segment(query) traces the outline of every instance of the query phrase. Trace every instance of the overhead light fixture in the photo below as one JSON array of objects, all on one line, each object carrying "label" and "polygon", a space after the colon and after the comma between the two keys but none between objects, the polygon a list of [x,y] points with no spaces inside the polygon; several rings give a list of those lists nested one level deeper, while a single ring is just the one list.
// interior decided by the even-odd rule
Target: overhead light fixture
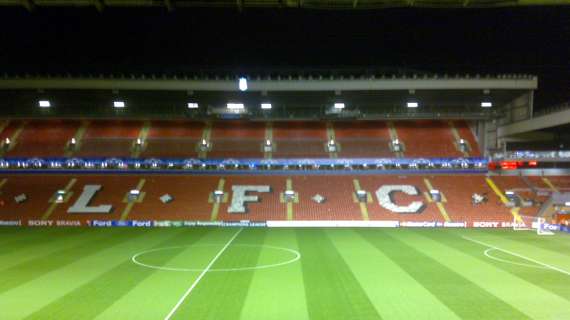
[{"label": "overhead light fixture", "polygon": [[485,108],[489,108],[493,106],[493,103],[490,101],[482,101],[481,103],[481,107]]},{"label": "overhead light fixture", "polygon": [[334,108],[337,109],[343,109],[345,108],[345,104],[343,103],[334,103]]},{"label": "overhead light fixture", "polygon": [[114,108],[124,108],[126,105],[124,101],[114,101],[113,104]]},{"label": "overhead light fixture", "polygon": [[242,103],[228,103],[227,106],[228,109],[236,110],[240,110],[244,109],[244,104]]},{"label": "overhead light fixture", "polygon": [[51,102],[47,100],[42,100],[38,101],[38,104],[40,108],[47,108],[51,107]]},{"label": "overhead light fixture", "polygon": [[240,77],[238,82],[238,86],[240,91],[246,91],[248,89],[248,85],[247,80],[245,77]]},{"label": "overhead light fixture", "polygon": [[410,108],[417,108],[419,107],[419,103],[416,101],[408,101],[407,103],[407,107]]},{"label": "overhead light fixture", "polygon": [[189,102],[188,104],[187,102],[187,107],[190,109],[198,109],[199,107],[198,103],[193,102]]},{"label": "overhead light fixture", "polygon": [[272,104],[270,103],[261,103],[261,109],[267,110],[272,109]]}]

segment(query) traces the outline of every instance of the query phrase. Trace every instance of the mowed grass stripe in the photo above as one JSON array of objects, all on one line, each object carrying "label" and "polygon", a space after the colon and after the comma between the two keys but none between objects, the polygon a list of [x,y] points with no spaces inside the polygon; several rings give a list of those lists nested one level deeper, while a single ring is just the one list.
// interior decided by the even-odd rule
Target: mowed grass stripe
[{"label": "mowed grass stripe", "polygon": [[[259,270],[254,273],[240,318],[246,320],[287,319],[293,319],[298,320],[309,319],[309,315],[307,310],[305,292],[302,273],[301,262],[297,261],[283,266]],[[264,244],[299,251],[295,230],[291,229],[284,229],[276,228],[267,232]],[[293,257],[292,254],[271,249],[264,249],[260,256],[260,264],[267,263],[266,261],[285,261]]]},{"label": "mowed grass stripe", "polygon": [[[427,252],[434,258],[451,269],[460,270],[463,276],[497,297],[534,319],[559,319],[563,318],[570,319],[570,302],[550,292],[540,284],[543,280],[548,282],[550,273],[546,270],[506,264],[492,260],[483,254],[484,247],[457,237],[454,233],[446,232],[434,232],[430,230],[419,230],[415,232],[408,232],[402,233],[402,239],[416,244],[417,249]],[[531,277],[540,281],[533,283],[519,276],[521,271]],[[567,279],[558,276],[559,283]],[[517,262],[529,262],[519,260],[515,257],[509,258],[515,258]],[[570,294],[570,289],[565,291]]]},{"label": "mowed grass stripe", "polygon": [[[43,319],[47,318],[56,319],[92,319],[101,313],[143,280],[153,274],[157,270],[142,268],[134,264],[130,259],[130,255],[126,254],[121,263],[90,281],[78,287],[30,315],[25,319]],[[183,229],[185,230],[173,233],[167,239],[156,244],[148,249],[172,246],[178,246],[182,243],[192,243],[198,240],[206,233],[208,229],[201,229],[193,230]],[[162,252],[163,259],[163,265],[186,249],[184,248],[178,248]],[[88,303],[85,302],[88,296]]]},{"label": "mowed grass stripe", "polygon": [[390,259],[386,255],[360,236],[356,231],[345,229],[328,230],[330,238],[364,290],[383,319],[431,319],[435,320],[446,319],[460,319],[448,307],[443,304],[428,290]]},{"label": "mowed grass stripe", "polygon": [[[34,244],[29,244],[22,246],[18,244],[14,244],[12,249],[4,254],[0,254],[0,273],[4,270],[20,264],[25,264],[30,261],[43,257],[51,255],[55,252],[59,252],[66,249],[77,246],[83,243],[93,242],[97,235],[92,233],[92,231],[83,230],[83,232],[74,232],[68,230],[69,234],[61,233],[45,235],[45,236],[37,239]],[[17,238],[24,238],[32,234],[25,234],[25,233]],[[49,239],[44,238],[49,236]]]},{"label": "mowed grass stripe", "polygon": [[[158,270],[138,283],[126,294],[119,298],[95,319],[100,320],[131,319],[164,319],[166,314],[170,312],[175,304],[188,289],[189,285],[198,277],[200,271],[185,272],[179,272],[163,270]],[[180,254],[164,263],[165,259],[162,254],[170,250],[161,250],[139,256],[139,261],[156,266],[160,265],[177,268],[195,268],[201,271],[210,262],[224,244],[233,234],[235,230],[228,228],[208,229],[207,233],[198,240],[191,242],[182,240],[176,245],[185,248]],[[189,233],[199,229],[188,229]],[[133,306],[145,306],[141,308],[133,308]],[[140,268],[147,268],[142,266],[136,266]]]},{"label": "mowed grass stripe", "polygon": [[[121,228],[123,233],[132,235],[131,239],[120,244],[100,251],[80,259],[73,263],[62,267],[32,281],[0,295],[0,308],[3,319],[22,319],[58,299],[62,296],[89,282],[128,259],[135,253],[146,249],[169,238],[178,231],[170,230],[155,229]],[[100,229],[96,233],[112,234],[111,229]],[[101,287],[101,290],[112,290],[112,287]],[[88,303],[89,298],[85,296],[82,303]],[[75,307],[68,304],[67,308]]]},{"label": "mowed grass stripe", "polygon": [[62,229],[58,228],[23,228],[18,231],[20,232],[10,234],[9,237],[0,243],[0,258],[5,255],[19,251],[26,248],[31,248],[33,249],[40,244],[47,244],[51,242],[61,240],[62,238],[71,234],[82,233],[78,228],[72,230],[65,228]]},{"label": "mowed grass stripe", "polygon": [[401,239],[402,232],[411,232],[415,230],[360,230],[361,236],[368,241],[396,263],[411,276],[428,290],[457,315],[463,319],[530,319],[526,315],[462,276],[462,270],[455,270],[447,267],[434,258],[430,257],[429,253],[416,249],[418,242],[406,242]]},{"label": "mowed grass stripe", "polygon": [[[496,261],[484,255],[486,247],[463,239],[460,239],[471,243],[465,244],[460,241],[447,244],[455,248],[466,247],[468,246],[473,249],[465,252],[476,258],[484,261],[521,279],[568,301],[570,301],[570,286],[567,285],[570,279],[567,275],[554,270],[528,267]],[[512,261],[516,263],[535,265],[531,262],[499,251],[493,251],[488,254],[490,254],[504,260]],[[529,248],[527,252],[519,251],[514,252],[527,257],[534,254],[533,248]],[[483,233],[469,232],[474,234],[468,237],[481,240],[484,236]],[[521,237],[522,241],[529,241],[529,246],[533,246],[532,242],[539,241],[542,239],[534,239],[526,237]],[[501,247],[501,244],[497,242],[491,242],[490,238],[485,238],[484,242]],[[458,237],[465,235],[467,233],[463,232],[459,234],[454,235]],[[496,230],[497,235],[506,232],[501,230]],[[547,263],[557,263],[552,261],[540,261]],[[567,316],[570,320],[570,311]]]},{"label": "mowed grass stripe", "polygon": [[[173,316],[172,319],[236,319],[240,314],[251,283],[254,271],[249,270],[245,271],[217,272],[208,272],[202,279]],[[232,243],[212,266],[212,270],[224,268],[233,268],[257,265],[261,250],[261,246],[244,247],[239,244],[254,245],[262,245],[267,229],[245,229]],[[177,301],[172,301],[173,306]],[[192,282],[187,284],[190,286]]]},{"label": "mowed grass stripe", "polygon": [[381,319],[369,298],[323,229],[296,229],[298,241],[302,256],[301,260],[307,305],[310,318],[327,320],[334,319]]},{"label": "mowed grass stripe", "polygon": [[[20,259],[21,262],[4,269],[0,269],[2,276],[0,279],[0,294],[4,292],[25,284],[48,273],[73,263],[80,259],[84,258],[96,253],[100,250],[115,246],[132,238],[134,236],[121,233],[117,231],[109,235],[101,234],[94,234],[92,237],[75,242],[73,238],[66,238],[73,244],[68,246],[31,259]],[[58,242],[54,244],[56,249],[60,243]]]}]

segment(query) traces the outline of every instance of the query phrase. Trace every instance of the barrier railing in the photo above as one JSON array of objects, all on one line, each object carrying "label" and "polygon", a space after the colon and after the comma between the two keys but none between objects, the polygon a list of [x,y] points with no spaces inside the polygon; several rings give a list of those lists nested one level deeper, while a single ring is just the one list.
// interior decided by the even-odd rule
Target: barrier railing
[{"label": "barrier railing", "polygon": [[379,172],[403,172],[487,172],[488,162],[487,158],[472,157],[470,158],[349,158],[335,159],[331,158],[303,159],[205,159],[191,158],[187,159],[173,158],[148,158],[142,159],[134,158],[0,158],[0,172],[83,172],[180,172],[238,173],[243,172],[253,173],[258,172],[290,171],[317,172],[353,172],[357,171],[366,172],[374,171]]}]

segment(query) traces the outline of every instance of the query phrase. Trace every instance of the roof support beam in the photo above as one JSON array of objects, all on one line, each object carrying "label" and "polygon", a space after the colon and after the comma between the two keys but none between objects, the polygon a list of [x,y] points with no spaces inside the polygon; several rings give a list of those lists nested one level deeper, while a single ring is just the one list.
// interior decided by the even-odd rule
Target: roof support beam
[{"label": "roof support beam", "polygon": [[27,10],[31,12],[32,11],[35,9],[35,5],[33,1],[34,0],[21,0],[22,4]]},{"label": "roof support beam", "polygon": [[105,6],[104,1],[105,0],[93,0],[93,4],[99,13],[103,11]]},{"label": "roof support beam", "polygon": [[243,0],[236,0],[236,4],[239,12],[241,13],[243,10]]},{"label": "roof support beam", "polygon": [[174,10],[174,5],[172,0],[164,0],[165,7],[166,7],[168,11],[170,11]]},{"label": "roof support beam", "polygon": [[[276,80],[252,80],[248,82],[248,91],[325,91],[338,90],[342,91],[383,90],[478,90],[490,89],[521,90],[532,90],[537,88],[537,78],[515,79],[479,79],[451,78],[449,79],[361,79],[350,80],[334,79],[328,80],[306,79]],[[238,91],[236,80],[198,80],[162,79],[140,79],[68,78],[55,78],[6,78],[0,79],[0,89],[89,89],[144,90],[169,90]]]},{"label": "roof support beam", "polygon": [[356,8],[358,5],[358,0],[353,0],[353,8]]}]

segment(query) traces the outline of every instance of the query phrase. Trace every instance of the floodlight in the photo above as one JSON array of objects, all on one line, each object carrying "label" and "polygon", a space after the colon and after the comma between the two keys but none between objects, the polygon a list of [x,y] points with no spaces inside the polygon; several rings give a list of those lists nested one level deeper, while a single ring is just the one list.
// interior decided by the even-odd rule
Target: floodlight
[{"label": "floodlight", "polygon": [[334,103],[334,108],[337,109],[343,109],[345,108],[345,104],[343,103]]},{"label": "floodlight", "polygon": [[248,89],[248,85],[247,80],[245,77],[241,77],[240,79],[239,77],[239,81],[238,83],[240,92],[241,91],[246,91]]},{"label": "floodlight", "polygon": [[40,108],[47,108],[51,107],[51,102],[47,100],[42,100],[38,101],[38,104]]},{"label": "floodlight", "polygon": [[198,109],[199,107],[198,103],[193,102],[189,102],[188,104],[187,102],[187,107],[190,109]]},{"label": "floodlight", "polygon": [[272,143],[270,139],[267,139],[266,142],[266,146],[271,146]]},{"label": "floodlight", "polygon": [[262,103],[261,105],[261,109],[267,110],[272,109],[272,104],[270,103]]},{"label": "floodlight", "polygon": [[334,139],[332,139],[329,141],[329,145],[334,146],[336,143]]},{"label": "floodlight", "polygon": [[565,202],[565,206],[568,207],[570,207],[570,202]]},{"label": "floodlight", "polygon": [[416,101],[408,101],[407,103],[407,107],[410,108],[417,108],[419,107],[419,103]]},{"label": "floodlight", "polygon": [[490,101],[482,101],[481,103],[481,107],[485,108],[489,108],[493,106],[493,103]]},{"label": "floodlight", "polygon": [[114,101],[113,104],[114,107],[117,108],[124,108],[126,105],[124,101]]},{"label": "floodlight", "polygon": [[240,110],[244,109],[244,104],[242,103],[227,103],[227,108],[229,109],[236,110]]}]

